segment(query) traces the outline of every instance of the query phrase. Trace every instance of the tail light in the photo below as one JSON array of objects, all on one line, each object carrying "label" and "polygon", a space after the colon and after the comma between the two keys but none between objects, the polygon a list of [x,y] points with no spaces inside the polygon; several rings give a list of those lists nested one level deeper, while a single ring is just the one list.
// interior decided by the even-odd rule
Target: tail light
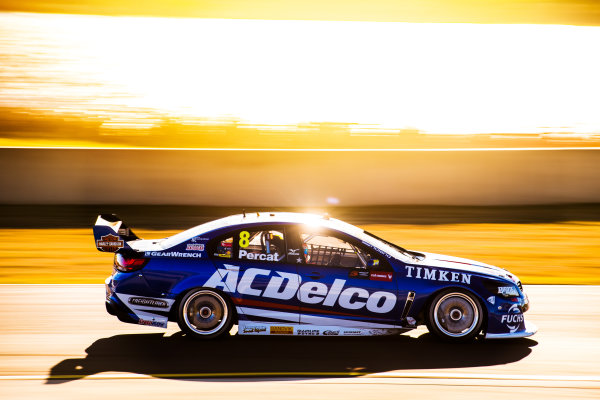
[{"label": "tail light", "polygon": [[130,254],[116,253],[114,260],[114,265],[117,270],[123,272],[131,272],[136,271],[142,269],[146,265],[149,260],[145,258],[135,255]]}]

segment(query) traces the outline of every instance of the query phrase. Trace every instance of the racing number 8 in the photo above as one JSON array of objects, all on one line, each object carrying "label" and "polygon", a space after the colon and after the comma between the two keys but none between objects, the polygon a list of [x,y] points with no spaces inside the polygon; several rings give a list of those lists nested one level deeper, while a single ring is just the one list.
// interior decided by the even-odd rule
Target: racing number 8
[{"label": "racing number 8", "polygon": [[245,248],[249,246],[249,241],[250,235],[248,231],[241,231],[239,237],[240,235],[239,245],[241,248]]}]

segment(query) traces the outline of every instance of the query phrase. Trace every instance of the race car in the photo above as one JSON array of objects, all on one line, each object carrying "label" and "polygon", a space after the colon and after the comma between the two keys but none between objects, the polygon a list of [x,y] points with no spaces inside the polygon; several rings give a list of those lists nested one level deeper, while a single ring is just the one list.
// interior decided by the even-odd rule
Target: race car
[{"label": "race car", "polygon": [[106,310],[124,322],[166,328],[169,321],[176,322],[188,337],[209,339],[228,334],[235,323],[239,335],[355,336],[394,335],[406,332],[424,324],[432,334],[443,340],[458,342],[481,338],[519,338],[533,335],[538,329],[522,316],[529,307],[529,301],[518,278],[504,269],[466,259],[406,249],[350,224],[327,216],[301,213],[266,212],[242,213],[200,225],[165,239],[142,240],[115,214],[98,215],[93,231],[98,251],[115,253],[112,275],[106,279]]}]

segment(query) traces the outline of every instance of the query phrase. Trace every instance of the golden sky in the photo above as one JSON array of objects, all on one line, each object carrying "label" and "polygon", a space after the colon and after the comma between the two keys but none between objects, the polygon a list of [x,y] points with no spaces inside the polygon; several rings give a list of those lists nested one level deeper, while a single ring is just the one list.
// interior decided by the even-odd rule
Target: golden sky
[{"label": "golden sky", "polygon": [[600,132],[598,106],[600,53],[592,51],[600,41],[600,27],[547,25],[422,24],[393,22],[297,21],[222,19],[187,19],[35,14],[0,14],[0,53],[7,61],[0,82],[5,88],[0,93],[0,105],[102,117],[106,127],[154,127],[153,113],[186,119],[238,119],[246,124],[293,125],[314,122],[358,123],[385,129],[413,128],[428,133],[507,133],[574,132],[581,134]]},{"label": "golden sky", "polygon": [[303,20],[360,21],[435,22],[533,24],[600,25],[600,2],[595,0],[367,0],[167,0],[5,0],[0,3],[0,10],[80,14],[125,15],[213,18]]},{"label": "golden sky", "polygon": [[[600,132],[597,95],[600,91],[599,15],[600,1],[529,0],[481,1],[454,0],[392,1],[287,0],[151,1],[118,0],[10,0],[1,2],[0,9],[57,13],[61,14],[0,13],[0,57],[6,60],[1,80],[0,106],[91,116],[105,120],[103,126],[121,129],[125,127],[146,128],[156,126],[155,113],[179,119],[238,120],[246,124],[289,125],[322,122],[363,124],[384,129],[416,129],[423,132],[452,134],[565,132],[586,135]],[[142,15],[167,17],[173,16],[202,18],[138,18]],[[79,13],[121,15],[125,16],[66,15]]]}]

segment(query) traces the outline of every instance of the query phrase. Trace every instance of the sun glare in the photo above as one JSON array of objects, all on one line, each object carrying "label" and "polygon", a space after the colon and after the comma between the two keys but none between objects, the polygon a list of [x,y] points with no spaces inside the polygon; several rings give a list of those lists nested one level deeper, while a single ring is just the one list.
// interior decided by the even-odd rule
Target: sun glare
[{"label": "sun glare", "polygon": [[578,132],[599,132],[600,54],[596,49],[600,39],[600,28],[544,25],[411,24],[407,23],[190,19],[14,14],[0,15],[0,53],[7,62],[1,84],[0,105],[28,107],[107,117],[106,128],[131,124],[152,125],[152,111],[183,118],[235,118],[250,124],[284,125],[311,122],[343,122],[375,125],[381,128],[415,128],[428,133],[530,133],[553,127]]}]

